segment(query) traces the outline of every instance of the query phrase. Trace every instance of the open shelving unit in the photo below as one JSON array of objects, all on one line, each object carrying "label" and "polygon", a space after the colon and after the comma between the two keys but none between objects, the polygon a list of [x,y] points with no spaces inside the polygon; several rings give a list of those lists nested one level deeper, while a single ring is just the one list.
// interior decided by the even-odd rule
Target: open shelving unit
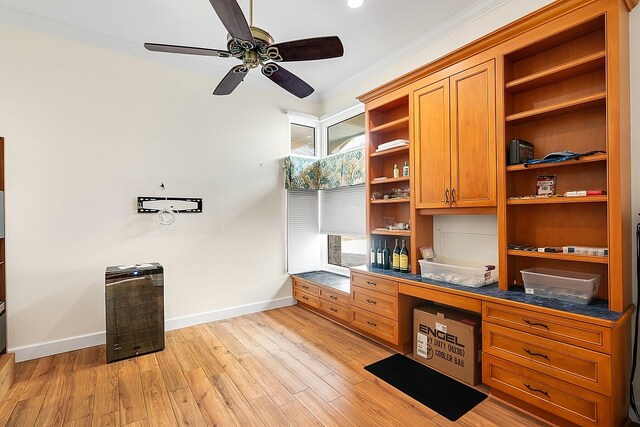
[{"label": "open shelving unit", "polygon": [[[413,197],[403,198],[373,199],[372,194],[377,193],[390,195],[394,189],[411,189],[413,177],[407,176],[393,177],[393,169],[396,164],[401,172],[405,162],[410,162],[411,143],[410,116],[410,97],[408,93],[385,99],[373,104],[367,104],[366,118],[367,130],[367,201],[368,250],[375,241],[385,241],[392,251],[396,240],[405,240],[410,256],[410,267],[414,273],[418,267],[419,247],[425,244],[422,239],[431,235],[431,218],[421,218],[415,214]],[[376,152],[380,144],[399,139],[410,141],[408,145]],[[408,223],[411,230],[390,230],[385,227],[391,223]],[[427,236],[424,229],[429,229]]]},{"label": "open shelving unit", "polygon": [[[502,225],[506,238],[506,245],[527,244],[537,247],[565,246],[569,245],[599,247],[609,247],[609,201],[614,188],[610,188],[609,140],[607,130],[607,84],[605,18],[601,16],[582,23],[506,55],[504,68],[505,140],[522,139],[533,143],[535,159],[552,152],[568,150],[580,153],[595,151],[603,152],[563,162],[505,166],[505,206]],[[505,290],[515,284],[522,285],[521,269],[539,267],[595,273],[601,276],[598,298],[609,301],[612,290],[609,285],[609,257],[523,251],[501,247],[501,259],[506,267],[501,269],[500,287]],[[520,198],[535,194],[537,175],[556,175],[556,194],[561,195],[568,191],[596,189],[607,190],[607,195],[576,197]]]}]

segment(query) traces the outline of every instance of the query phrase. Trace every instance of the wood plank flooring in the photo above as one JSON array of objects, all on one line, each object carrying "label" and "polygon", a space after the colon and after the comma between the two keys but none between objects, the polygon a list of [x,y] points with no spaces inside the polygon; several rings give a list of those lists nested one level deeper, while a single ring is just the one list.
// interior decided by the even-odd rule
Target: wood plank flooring
[{"label": "wood plank flooring", "polygon": [[391,351],[300,307],[293,306],[167,332],[166,347],[163,351],[106,365],[104,345],[19,363],[16,367],[16,381],[0,404],[0,426],[115,426],[119,427],[192,426],[448,426],[540,426],[542,422],[491,397],[453,423],[368,373],[362,367],[390,355]]}]

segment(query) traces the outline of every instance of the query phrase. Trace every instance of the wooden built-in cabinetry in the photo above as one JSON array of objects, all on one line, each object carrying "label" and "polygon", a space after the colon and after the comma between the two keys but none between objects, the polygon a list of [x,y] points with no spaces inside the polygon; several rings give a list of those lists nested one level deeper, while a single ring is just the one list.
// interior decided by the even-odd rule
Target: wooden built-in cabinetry
[{"label": "wooden built-in cabinetry", "polygon": [[415,148],[413,160],[415,180],[415,208],[450,208],[495,207],[497,202],[496,192],[495,85],[495,60],[490,60],[441,79],[442,72],[436,73],[435,77],[423,79],[420,83],[426,85],[414,92],[414,134]]},{"label": "wooden built-in cabinetry", "polygon": [[[372,240],[385,236],[410,237],[412,273],[418,273],[419,247],[433,243],[433,215],[497,213],[498,225],[499,293],[523,292],[521,270],[536,267],[600,274],[597,305],[620,315],[617,320],[605,322],[585,316],[528,305],[525,297],[516,303],[439,291],[425,282],[417,283],[375,269],[367,273],[379,279],[389,276],[399,283],[398,306],[391,309],[403,312],[403,295],[474,310],[483,307],[483,381],[493,387],[493,393],[560,424],[619,425],[627,417],[630,345],[631,280],[630,155],[628,12],[639,2],[630,0],[561,0],[551,4],[444,57],[360,96],[368,114],[368,194],[396,183],[389,181],[381,183],[373,178],[388,175],[394,163],[410,161],[410,201],[368,201],[368,229]],[[579,153],[596,153],[560,163],[508,165],[509,144],[517,138],[533,143],[536,159],[553,152],[568,150]],[[557,175],[556,195],[579,190],[605,190],[605,194],[581,197],[535,198],[537,175]],[[608,248],[608,257],[525,251],[507,248],[520,243],[541,247],[583,246]],[[410,140],[408,151],[376,153],[377,144],[400,137]],[[409,232],[380,231],[386,215],[412,224]],[[365,310],[366,292],[356,290],[351,297]],[[388,318],[391,308],[372,309],[367,312]],[[363,272],[352,270],[353,281]]]}]

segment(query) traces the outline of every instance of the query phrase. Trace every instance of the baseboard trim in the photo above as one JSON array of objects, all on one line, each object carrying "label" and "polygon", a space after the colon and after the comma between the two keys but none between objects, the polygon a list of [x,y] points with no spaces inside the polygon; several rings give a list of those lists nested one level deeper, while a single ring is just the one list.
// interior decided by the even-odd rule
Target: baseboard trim
[{"label": "baseboard trim", "polygon": [[[273,300],[265,301],[185,316],[165,320],[165,330],[174,330],[200,324],[278,308],[294,305],[297,301],[292,297],[285,297]],[[103,344],[105,343],[105,331],[99,332],[19,347],[8,348],[8,352],[15,353],[16,362],[19,362]]]}]

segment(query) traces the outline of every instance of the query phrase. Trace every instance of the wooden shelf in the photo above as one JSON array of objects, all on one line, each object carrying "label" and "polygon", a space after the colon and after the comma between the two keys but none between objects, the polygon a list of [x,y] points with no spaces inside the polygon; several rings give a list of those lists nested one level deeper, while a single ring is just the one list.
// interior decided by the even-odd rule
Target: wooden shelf
[{"label": "wooden shelf", "polygon": [[568,197],[530,198],[532,199],[507,199],[507,205],[524,205],[547,204],[561,204],[584,203],[598,203],[607,202],[607,198],[606,194],[601,196]]},{"label": "wooden shelf", "polygon": [[543,107],[512,114],[506,117],[506,122],[510,124],[518,124],[530,121],[538,120],[582,110],[598,106],[604,106],[606,103],[606,92],[601,92],[572,100],[550,105]]},{"label": "wooden shelf", "polygon": [[542,169],[569,166],[574,166],[578,164],[603,161],[607,160],[607,154],[595,154],[593,155],[585,156],[578,159],[574,159],[561,162],[540,163],[527,165],[523,164],[511,165],[506,168],[507,172],[521,171],[525,170],[538,169]]},{"label": "wooden shelf", "polygon": [[409,145],[408,145],[400,147],[391,149],[379,152],[372,152],[370,155],[371,158],[388,156],[409,151]]},{"label": "wooden shelf", "polygon": [[544,86],[566,79],[600,69],[604,69],[605,65],[605,51],[603,50],[543,71],[539,72],[508,82],[505,86],[506,90],[511,93],[518,93]]},{"label": "wooden shelf", "polygon": [[411,235],[411,231],[409,230],[392,230],[378,229],[374,229],[369,232],[372,234],[378,235],[399,236],[403,236],[410,237]]},{"label": "wooden shelf", "polygon": [[369,183],[372,185],[377,185],[389,183],[398,182],[404,182],[409,181],[410,178],[407,176],[402,176],[404,177],[392,178],[388,178],[384,180],[373,180]]},{"label": "wooden shelf", "polygon": [[404,128],[408,128],[409,120],[408,116],[386,123],[382,124],[370,129],[369,132],[370,134],[375,133],[380,133],[389,132],[400,129]]},{"label": "wooden shelf", "polygon": [[558,260],[579,262],[603,264],[608,264],[609,258],[608,256],[601,256],[579,255],[559,253],[550,253],[526,251],[511,249],[507,251],[507,255],[514,256],[534,258],[553,259]]},{"label": "wooden shelf", "polygon": [[373,204],[382,204],[403,203],[408,203],[410,202],[410,198],[396,198],[392,199],[383,199],[371,200],[370,203]]}]

